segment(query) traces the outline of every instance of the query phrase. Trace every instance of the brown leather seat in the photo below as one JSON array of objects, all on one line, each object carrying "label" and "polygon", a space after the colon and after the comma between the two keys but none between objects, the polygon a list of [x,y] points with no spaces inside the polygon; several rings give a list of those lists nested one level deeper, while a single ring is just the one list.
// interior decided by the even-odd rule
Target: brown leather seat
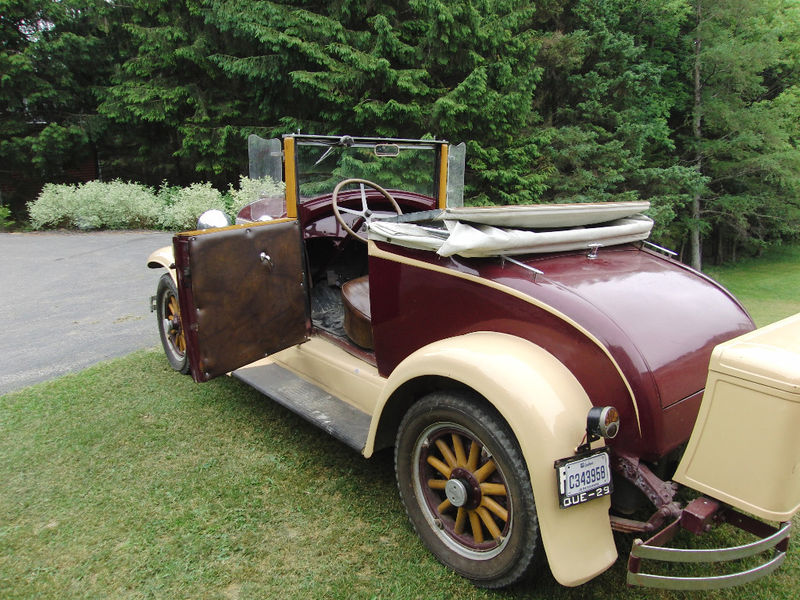
[{"label": "brown leather seat", "polygon": [[350,339],[359,346],[370,350],[374,348],[371,324],[371,312],[369,290],[369,279],[366,275],[346,282],[341,288],[344,305],[344,325],[345,331]]}]

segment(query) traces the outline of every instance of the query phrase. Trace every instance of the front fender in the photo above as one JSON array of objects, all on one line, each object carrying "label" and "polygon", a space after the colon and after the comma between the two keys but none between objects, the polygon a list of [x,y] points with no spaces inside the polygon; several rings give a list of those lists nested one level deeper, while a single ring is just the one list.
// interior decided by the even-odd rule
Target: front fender
[{"label": "front fender", "polygon": [[586,415],[591,406],[588,396],[567,368],[552,355],[533,343],[511,335],[493,332],[477,332],[435,342],[416,351],[400,363],[390,376],[375,410],[365,452],[368,456],[374,444],[381,415],[395,390],[418,377],[439,376],[465,384],[483,396],[500,412],[517,438],[530,474],[542,539],[549,565],[555,579],[564,586],[580,585],[607,569],[618,558],[608,517],[610,499],[606,497],[566,509],[559,508],[554,461],[573,455],[585,432]]},{"label": "front fender", "polygon": [[147,266],[150,268],[167,268],[177,287],[177,277],[175,265],[173,246],[165,246],[151,253],[147,260]]}]

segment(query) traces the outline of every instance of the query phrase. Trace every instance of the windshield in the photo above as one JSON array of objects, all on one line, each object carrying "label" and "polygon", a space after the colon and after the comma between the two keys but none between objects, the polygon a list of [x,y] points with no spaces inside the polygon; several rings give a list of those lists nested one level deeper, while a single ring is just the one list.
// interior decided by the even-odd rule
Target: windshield
[{"label": "windshield", "polygon": [[336,184],[347,178],[359,178],[369,180],[387,189],[415,192],[434,198],[437,194],[438,176],[438,153],[441,141],[356,138],[350,136],[330,137],[295,136],[297,177],[301,202],[332,192]]}]

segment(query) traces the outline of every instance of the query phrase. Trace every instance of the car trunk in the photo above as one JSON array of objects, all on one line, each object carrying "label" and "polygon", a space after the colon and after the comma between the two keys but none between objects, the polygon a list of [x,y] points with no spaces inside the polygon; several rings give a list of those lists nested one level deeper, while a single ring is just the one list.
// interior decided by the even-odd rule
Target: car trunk
[{"label": "car trunk", "polygon": [[[620,337],[627,337],[625,345],[636,349],[650,372],[658,391],[660,406],[664,409],[703,390],[711,351],[717,344],[753,329],[752,322],[740,304],[718,285],[681,264],[630,246],[600,249],[595,259],[576,260],[575,255],[557,256],[530,263],[543,271],[547,280],[575,299],[559,302],[562,310],[606,342],[613,353],[615,345],[623,344]],[[595,310],[580,310],[579,304],[590,304]]]}]

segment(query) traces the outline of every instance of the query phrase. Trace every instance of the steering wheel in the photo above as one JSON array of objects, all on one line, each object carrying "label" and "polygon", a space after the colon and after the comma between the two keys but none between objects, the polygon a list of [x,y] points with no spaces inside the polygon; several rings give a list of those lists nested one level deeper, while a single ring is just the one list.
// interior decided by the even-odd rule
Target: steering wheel
[{"label": "steering wheel", "polygon": [[[377,218],[375,214],[368,207],[364,186],[368,186],[379,192],[385,199],[389,201],[398,215],[403,214],[401,209],[396,200],[384,189],[378,185],[367,180],[355,178],[346,179],[337,184],[332,195],[332,206],[335,217],[337,221],[348,234],[365,243],[367,242],[367,238],[358,234],[346,223],[342,217],[342,213],[358,216],[368,225],[372,220]],[[338,206],[338,196],[340,191],[344,186],[353,183],[359,183],[361,190],[361,200],[362,206],[361,210],[356,210]]]}]

